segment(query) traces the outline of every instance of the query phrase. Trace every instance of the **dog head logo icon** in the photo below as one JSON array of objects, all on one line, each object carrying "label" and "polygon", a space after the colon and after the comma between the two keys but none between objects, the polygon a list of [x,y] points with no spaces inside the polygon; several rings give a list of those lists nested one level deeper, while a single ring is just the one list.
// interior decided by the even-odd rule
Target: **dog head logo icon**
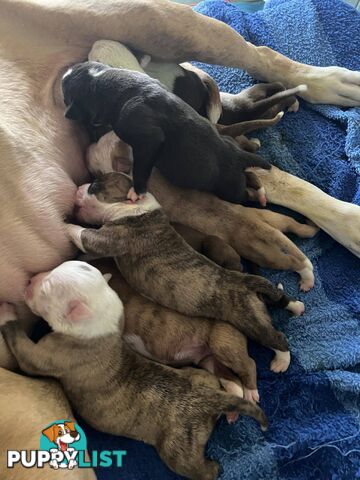
[{"label": "dog head logo icon", "polygon": [[51,456],[50,466],[55,469],[62,468],[72,469],[78,465],[77,458],[79,450],[83,450],[84,446],[80,444],[80,440],[86,441],[85,435],[81,428],[73,422],[64,420],[56,422],[43,429],[41,441],[46,449],[51,452],[52,458]]},{"label": "dog head logo icon", "polygon": [[56,444],[59,450],[63,452],[68,449],[69,445],[79,440],[80,436],[79,432],[76,430],[74,422],[63,422],[65,423],[56,424],[52,425],[41,432],[52,442]]},{"label": "dog head logo icon", "polygon": [[17,463],[27,468],[48,468],[49,466],[54,469],[94,468],[100,467],[109,468],[114,465],[118,468],[123,467],[123,459],[127,454],[127,450],[97,450],[87,451],[87,441],[86,434],[80,426],[69,419],[55,421],[46,426],[41,432],[39,449],[27,450],[7,450],[7,468],[13,468]]}]

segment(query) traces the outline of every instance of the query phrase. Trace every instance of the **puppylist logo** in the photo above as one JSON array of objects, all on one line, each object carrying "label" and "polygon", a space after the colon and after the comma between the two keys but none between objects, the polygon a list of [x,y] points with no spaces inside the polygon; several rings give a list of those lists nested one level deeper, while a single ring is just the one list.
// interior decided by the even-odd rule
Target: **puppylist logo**
[{"label": "puppylist logo", "polygon": [[89,456],[87,454],[87,441],[85,433],[80,426],[71,421],[65,420],[60,420],[50,424],[42,430],[40,440],[40,450],[7,450],[7,468],[14,468],[15,464],[20,464],[26,468],[43,468],[47,465],[54,469],[64,469],[85,468],[100,467],[123,466],[123,457],[128,453],[124,450],[118,450],[110,451],[106,450],[98,451],[93,450]]}]

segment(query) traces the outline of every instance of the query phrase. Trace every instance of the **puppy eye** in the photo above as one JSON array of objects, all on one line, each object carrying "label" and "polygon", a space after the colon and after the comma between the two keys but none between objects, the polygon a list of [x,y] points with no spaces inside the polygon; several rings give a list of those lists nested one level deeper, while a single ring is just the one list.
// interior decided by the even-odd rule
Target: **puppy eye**
[{"label": "puppy eye", "polygon": [[58,432],[59,437],[60,436],[62,435],[62,431],[60,429]]}]

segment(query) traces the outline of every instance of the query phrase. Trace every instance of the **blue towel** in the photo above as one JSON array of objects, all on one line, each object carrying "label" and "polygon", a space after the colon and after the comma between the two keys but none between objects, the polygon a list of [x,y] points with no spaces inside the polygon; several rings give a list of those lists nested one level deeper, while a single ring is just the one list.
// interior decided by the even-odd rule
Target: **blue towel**
[{"label": "blue towel", "polygon": [[[292,353],[292,362],[286,374],[275,375],[269,369],[272,352],[253,344],[250,351],[257,363],[261,404],[270,420],[269,431],[263,434],[253,420],[241,417],[233,427],[220,418],[208,446],[207,454],[220,462],[223,470],[220,480],[322,480],[351,480],[360,477],[360,260],[325,234],[320,232],[314,239],[295,241],[315,264],[316,287],[308,294],[299,294],[296,274],[265,270],[264,275],[276,282],[281,281],[289,292],[305,302],[307,311],[303,317],[292,319],[282,312],[274,312],[274,322],[288,337]],[[360,14],[344,3],[334,0],[271,0],[261,12],[247,15],[231,4],[216,0],[211,0],[198,5],[195,10],[228,23],[254,44],[267,45],[299,61],[316,65],[337,65],[360,71]],[[279,125],[259,134],[265,152],[278,166],[315,184],[336,198],[360,204],[360,154],[360,110],[325,106],[314,106],[301,101],[301,110],[295,114],[287,114]],[[92,449],[128,449],[123,469],[97,469],[98,480],[173,480],[180,479],[162,464],[153,448],[137,442],[100,434],[83,425]],[[202,65],[214,77],[222,89],[233,93],[255,82],[246,73],[235,69]]]}]

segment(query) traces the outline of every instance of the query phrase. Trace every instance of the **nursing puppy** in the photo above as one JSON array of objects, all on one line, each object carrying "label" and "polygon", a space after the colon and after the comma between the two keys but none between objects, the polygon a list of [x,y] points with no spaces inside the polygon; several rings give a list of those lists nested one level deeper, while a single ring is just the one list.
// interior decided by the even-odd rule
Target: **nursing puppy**
[{"label": "nursing puppy", "polygon": [[54,331],[34,344],[16,322],[11,322],[2,327],[6,342],[23,370],[32,375],[51,376],[59,379],[70,402],[87,423],[97,429],[111,434],[122,435],[149,443],[154,446],[165,463],[177,473],[195,480],[213,480],[217,478],[219,467],[218,463],[204,458],[205,447],[218,416],[226,412],[242,413],[256,419],[264,429],[267,425],[266,417],[259,407],[236,396],[220,391],[216,378],[202,370],[190,369],[174,369],[147,359],[135,353],[121,339],[124,321],[122,302],[97,269],[83,262],[70,261],[64,263],[52,271],[35,275],[25,293],[25,300],[34,313],[44,318]]},{"label": "nursing puppy", "polygon": [[136,200],[147,191],[147,183],[154,164],[173,183],[181,187],[209,191],[224,199],[238,204],[246,198],[246,178],[243,171],[249,167],[272,168],[269,163],[255,154],[241,150],[237,143],[230,137],[221,136],[213,125],[175,95],[169,92],[157,81],[141,73],[122,69],[111,68],[97,62],[86,62],[72,67],[65,73],[62,83],[65,103],[68,107],[66,114],[67,118],[89,121],[94,125],[110,125],[119,137],[132,147],[134,161],[133,170],[134,190],[129,190],[129,198]]},{"label": "nursing puppy", "polygon": [[305,310],[302,303],[293,301],[264,278],[223,269],[195,251],[179,236],[171,226],[156,199],[150,194],[135,204],[126,200],[131,180],[128,176],[120,173],[110,173],[90,184],[84,185],[78,189],[76,202],[78,220],[95,225],[104,225],[99,229],[88,229],[75,225],[68,225],[68,235],[82,251],[115,258],[120,271],[131,287],[157,303],[187,315],[207,317],[233,324],[247,336],[276,351],[275,361],[288,365],[290,360],[287,340],[283,334],[274,329],[264,302],[286,308],[296,314],[301,314]]}]

